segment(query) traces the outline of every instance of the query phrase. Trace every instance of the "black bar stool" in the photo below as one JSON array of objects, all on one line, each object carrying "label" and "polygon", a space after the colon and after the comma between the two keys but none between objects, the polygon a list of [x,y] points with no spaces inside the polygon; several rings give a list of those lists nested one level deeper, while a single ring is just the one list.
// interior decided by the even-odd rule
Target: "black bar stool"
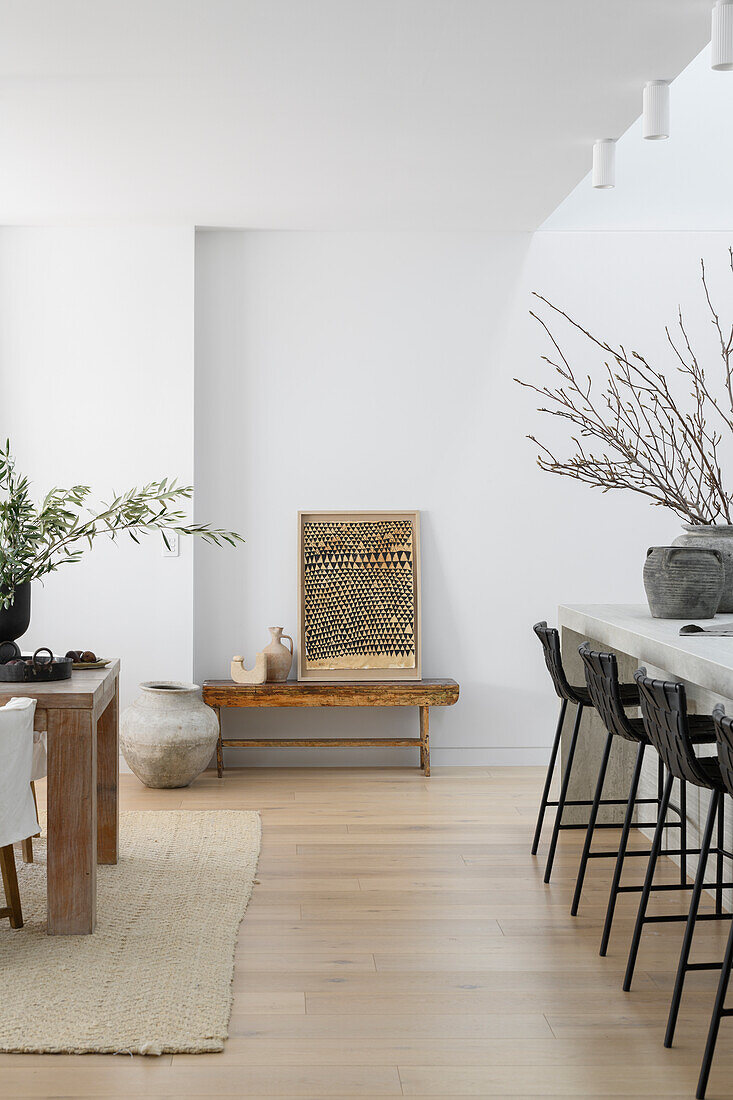
[{"label": "black bar stool", "polygon": [[[710,969],[710,964],[691,964],[687,962],[695,920],[722,919],[722,892],[729,884],[722,882],[722,843],[711,849],[712,831],[722,803],[720,796],[723,789],[718,762],[715,757],[696,757],[693,745],[712,743],[715,737],[713,717],[687,715],[685,686],[677,682],[668,682],[647,677],[645,668],[639,668],[634,675],[639,688],[641,711],[647,736],[660,755],[667,771],[667,777],[638,910],[623,987],[626,992],[630,990],[644,924],[677,921],[687,922],[668,1028],[673,1031],[685,972],[690,969]],[[699,854],[700,859],[694,884],[689,915],[676,914],[648,916],[647,911],[656,865],[660,854],[662,834],[674,778],[711,791],[711,805],[700,849],[688,849],[689,854]],[[702,914],[697,912],[702,889],[716,889],[716,912]],[[710,853],[718,854],[716,882],[705,884],[704,877],[707,860]],[[686,884],[672,889],[689,888],[691,884]]]},{"label": "black bar stool", "polygon": [[[561,822],[565,806],[593,806],[593,800],[567,800],[567,794],[579,733],[583,710],[594,705],[586,686],[572,686],[568,683],[563,667],[558,629],[548,627],[545,620],[534,625],[533,629],[542,644],[546,664],[556,692],[562,702],[544,785],[532,847],[532,855],[537,854],[546,809],[549,805],[557,808],[547,859],[544,877],[545,883],[549,883],[556,850],[559,832],[568,829],[587,829],[587,823],[569,824]],[[577,706],[576,715],[558,800],[549,800],[549,793],[560,744],[568,702]],[[619,685],[619,697],[625,706],[638,706],[638,690],[635,684]],[[600,800],[599,805],[626,805],[626,800]],[[618,827],[614,825],[608,826],[604,823],[598,827]]]},{"label": "black bar stool", "polygon": [[[719,1030],[722,1018],[733,1016],[733,1008],[725,1009],[725,1002],[733,961],[733,924],[728,937],[713,1010],[696,1093],[697,1100],[704,1100]],[[718,759],[720,774],[726,793],[733,796],[733,718],[725,716],[724,708],[719,704],[713,711],[718,750]]]},{"label": "black bar stool", "polygon": [[[620,892],[640,892],[643,886],[620,886],[624,862],[627,855],[650,856],[650,849],[626,852],[636,806],[649,804],[657,806],[657,816],[653,822],[635,824],[637,828],[656,827],[663,795],[664,771],[661,757],[659,761],[656,798],[637,798],[646,749],[651,746],[641,718],[628,718],[621,700],[617,660],[614,654],[594,651],[586,641],[578,649],[584,663],[587,688],[592,701],[608,732],[599,772],[571,909],[571,915],[577,915],[588,859],[609,856],[616,859],[599,954],[606,956],[617,898]],[[636,757],[621,834],[617,850],[592,852],[591,847],[609,759],[615,737],[637,745]],[[683,798],[681,807],[670,805],[679,815],[680,821],[664,824],[666,829],[680,829],[680,844],[678,849],[665,849],[664,854],[685,856],[686,836]]]}]

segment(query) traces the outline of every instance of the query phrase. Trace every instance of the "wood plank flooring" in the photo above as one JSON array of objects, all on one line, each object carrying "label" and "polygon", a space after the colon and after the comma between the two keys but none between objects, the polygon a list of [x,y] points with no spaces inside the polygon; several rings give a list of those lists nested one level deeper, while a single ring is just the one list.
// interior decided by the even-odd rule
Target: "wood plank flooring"
[{"label": "wood plank flooring", "polygon": [[[223,1054],[153,1058],[0,1055],[0,1097],[248,1097],[377,1098],[519,1097],[646,1098],[693,1097],[717,975],[702,972],[689,976],[674,1050],[663,1050],[662,1039],[682,931],[681,925],[654,926],[644,934],[633,994],[620,991],[637,895],[621,897],[608,958],[597,953],[611,867],[608,860],[592,861],[578,918],[568,916],[582,833],[562,834],[552,885],[542,883],[543,860],[528,855],[543,772],[533,768],[437,769],[427,781],[413,769],[228,769],[222,782],[208,772],[187,790],[150,792],[129,775],[122,778],[122,808],[254,808],[262,811],[263,843],[258,880],[237,946],[230,1038]],[[708,1098],[733,1097],[733,1020],[723,1025]],[[692,957],[721,958],[726,929],[703,925]],[[660,893],[656,906],[685,908],[687,897]],[[626,881],[640,881],[646,860],[630,860]],[[606,830],[598,846],[611,843],[617,834]],[[668,863],[663,872],[669,882],[679,872]]]}]

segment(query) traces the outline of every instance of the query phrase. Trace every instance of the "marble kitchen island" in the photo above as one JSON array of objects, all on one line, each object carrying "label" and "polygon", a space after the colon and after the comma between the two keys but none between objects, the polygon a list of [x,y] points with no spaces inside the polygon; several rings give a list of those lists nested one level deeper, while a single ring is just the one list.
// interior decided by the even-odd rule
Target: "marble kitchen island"
[{"label": "marble kitchen island", "polygon": [[[653,619],[645,605],[561,605],[558,612],[563,659],[569,681],[584,684],[583,666],[577,647],[587,639],[594,648],[613,652],[618,656],[620,680],[631,683],[635,669],[644,664],[650,675],[684,682],[687,690],[688,708],[691,713],[710,713],[716,703],[722,702],[727,712],[733,714],[733,637],[679,636],[680,627],[693,620]],[[606,730],[594,710],[585,710],[569,793],[571,799],[592,798]],[[604,795],[624,799],[627,795],[636,751],[635,746],[615,739]],[[687,785],[688,846],[699,847],[699,829],[707,810],[708,792]],[[656,794],[657,762],[655,753],[647,753],[640,792],[645,798]],[[733,615],[718,615],[714,620],[700,621],[699,625],[733,623]],[[620,820],[622,811],[606,808],[599,820]],[[572,724],[568,719],[563,738],[563,760],[570,740]],[[584,820],[585,810],[566,811],[566,820]],[[730,849],[733,838],[732,822],[726,822],[726,846]],[[696,858],[688,860],[688,873],[694,873]]]}]

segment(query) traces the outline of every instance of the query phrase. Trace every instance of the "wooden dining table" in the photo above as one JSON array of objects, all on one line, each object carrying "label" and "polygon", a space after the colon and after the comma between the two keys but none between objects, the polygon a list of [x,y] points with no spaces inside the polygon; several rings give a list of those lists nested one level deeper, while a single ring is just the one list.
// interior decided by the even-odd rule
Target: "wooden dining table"
[{"label": "wooden dining table", "polygon": [[118,854],[119,701],[118,690],[120,660],[112,659],[106,668],[74,671],[69,680],[37,684],[0,682],[0,705],[12,697],[29,697],[37,699],[34,728],[48,733],[47,816],[47,930],[49,935],[83,935],[95,932],[97,893],[96,864],[117,864]]}]

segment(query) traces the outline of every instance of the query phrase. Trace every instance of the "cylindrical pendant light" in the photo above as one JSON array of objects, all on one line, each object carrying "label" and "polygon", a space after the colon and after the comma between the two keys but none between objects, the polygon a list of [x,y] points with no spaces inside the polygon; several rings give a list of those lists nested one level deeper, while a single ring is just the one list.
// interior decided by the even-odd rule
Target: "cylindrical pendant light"
[{"label": "cylindrical pendant light", "polygon": [[733,70],[733,0],[716,0],[712,15],[711,67],[715,70],[724,71]]},{"label": "cylindrical pendant light", "polygon": [[593,145],[593,162],[592,181],[593,187],[603,189],[615,187],[615,151],[616,139],[598,139]]},{"label": "cylindrical pendant light", "polygon": [[660,80],[646,82],[643,92],[643,138],[650,140],[658,140],[668,138],[669,134],[670,95],[669,82]]}]

